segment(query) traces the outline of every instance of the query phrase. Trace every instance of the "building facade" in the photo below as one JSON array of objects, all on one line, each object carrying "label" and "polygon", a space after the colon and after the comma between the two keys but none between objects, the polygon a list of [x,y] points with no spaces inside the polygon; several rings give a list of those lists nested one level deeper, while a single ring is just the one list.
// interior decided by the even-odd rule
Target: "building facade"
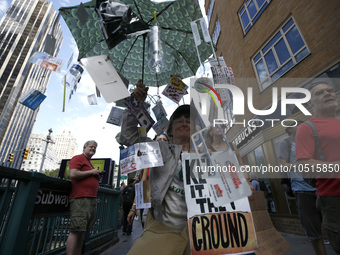
[{"label": "building facade", "polygon": [[59,163],[62,159],[69,159],[76,155],[77,151],[77,143],[76,139],[73,135],[72,131],[66,130],[64,130],[61,135],[56,135],[55,140],[54,148],[55,148],[57,155],[59,159]]},{"label": "building facade", "polygon": [[[0,22],[0,163],[5,166],[19,169],[23,159],[21,155],[27,145],[39,108],[33,110],[19,103],[18,100],[30,90],[35,89],[43,93],[45,92],[51,75],[51,71],[33,64],[28,61],[31,55],[36,51],[48,53],[56,57],[60,49],[63,38],[61,28],[59,22],[59,17],[53,7],[52,2],[41,0],[13,0]],[[8,160],[10,153],[14,153],[14,160],[10,163]],[[50,40],[56,43],[49,44]]]},{"label": "building facade", "polygon": [[[285,94],[288,99],[297,100],[303,97],[300,93],[293,93],[291,88],[307,88],[311,79],[322,77],[329,79],[340,97],[340,31],[337,26],[340,22],[340,2],[336,0],[329,0],[312,1],[304,0],[298,1],[288,0],[205,0],[205,8],[208,18],[210,36],[217,47],[216,56],[223,56],[226,64],[233,69],[237,87],[241,89],[246,98],[250,97],[249,88],[252,89],[252,102],[253,108],[251,112],[245,103],[245,114],[235,116],[234,125],[227,131],[227,138],[236,144],[243,158],[244,163],[250,165],[278,166],[278,143],[287,136],[281,121],[286,119],[305,120],[311,117],[293,105],[281,106],[281,101],[284,95],[281,91],[283,87],[290,89],[290,93]],[[283,190],[279,178],[270,174],[261,176],[270,188],[272,194],[268,199],[268,209],[271,214],[273,222],[277,229],[294,233],[303,233],[297,214],[294,198],[287,196]],[[270,110],[273,106],[277,97],[277,109],[268,114],[261,115],[253,109]],[[253,119],[257,121],[255,127],[248,122]],[[312,111],[304,104],[307,110]],[[272,119],[276,121],[267,121]]]},{"label": "building facade", "polygon": [[[46,170],[52,170],[59,169],[59,160],[53,143],[49,143],[46,147],[46,134],[32,134],[29,139],[27,146],[29,150],[28,158],[23,160],[21,167],[21,170],[30,171],[38,171],[38,172]],[[41,166],[44,153],[46,148],[46,155],[43,165]],[[53,137],[51,141],[54,141]]]}]

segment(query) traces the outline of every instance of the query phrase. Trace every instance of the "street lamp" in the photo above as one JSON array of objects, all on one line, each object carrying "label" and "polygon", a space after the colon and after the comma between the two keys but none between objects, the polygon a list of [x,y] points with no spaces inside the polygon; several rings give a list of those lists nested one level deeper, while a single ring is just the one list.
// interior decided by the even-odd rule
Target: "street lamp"
[{"label": "street lamp", "polygon": [[48,144],[50,143],[54,143],[51,138],[52,129],[51,127],[48,131],[49,133],[46,138],[46,140],[42,140],[42,141],[46,141],[46,144],[42,159],[42,160],[39,172],[42,172],[42,170],[45,159],[47,151]]}]

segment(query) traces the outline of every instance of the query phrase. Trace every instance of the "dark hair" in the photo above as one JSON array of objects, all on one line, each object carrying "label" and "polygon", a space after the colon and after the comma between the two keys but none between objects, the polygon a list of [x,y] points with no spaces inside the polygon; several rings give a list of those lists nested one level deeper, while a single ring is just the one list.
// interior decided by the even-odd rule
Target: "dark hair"
[{"label": "dark hair", "polygon": [[164,132],[162,132],[162,134],[161,132],[158,136],[157,133],[153,139],[155,142],[157,138],[157,137],[163,135],[167,138],[168,142],[169,140],[169,139],[168,135]]}]

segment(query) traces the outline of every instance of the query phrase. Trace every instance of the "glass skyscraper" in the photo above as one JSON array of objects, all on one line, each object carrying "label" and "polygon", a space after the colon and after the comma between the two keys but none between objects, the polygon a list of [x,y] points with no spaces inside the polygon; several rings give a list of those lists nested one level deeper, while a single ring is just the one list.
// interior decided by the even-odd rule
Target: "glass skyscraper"
[{"label": "glass skyscraper", "polygon": [[[28,62],[31,55],[36,51],[48,53],[53,56],[57,56],[63,40],[62,31],[59,22],[59,17],[53,7],[52,3],[44,0],[13,0],[6,13],[0,21],[0,165],[7,166],[19,169],[23,158],[23,151],[26,147],[30,135],[39,109],[33,110],[19,103],[19,99],[31,89],[35,89],[45,93],[51,75],[51,71]],[[10,153],[14,153],[14,159],[11,164],[8,160]]]}]

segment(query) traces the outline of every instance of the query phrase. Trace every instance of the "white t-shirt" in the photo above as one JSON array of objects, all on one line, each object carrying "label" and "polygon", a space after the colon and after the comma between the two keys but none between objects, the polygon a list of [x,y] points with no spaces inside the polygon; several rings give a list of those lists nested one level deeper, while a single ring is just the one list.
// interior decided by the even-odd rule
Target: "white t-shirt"
[{"label": "white t-shirt", "polygon": [[163,203],[164,212],[163,221],[166,226],[180,230],[181,230],[186,226],[187,222],[187,206],[185,200],[184,186],[183,179],[182,162],[183,161],[179,160],[177,166],[176,172],[174,177],[168,190],[165,195]]}]

